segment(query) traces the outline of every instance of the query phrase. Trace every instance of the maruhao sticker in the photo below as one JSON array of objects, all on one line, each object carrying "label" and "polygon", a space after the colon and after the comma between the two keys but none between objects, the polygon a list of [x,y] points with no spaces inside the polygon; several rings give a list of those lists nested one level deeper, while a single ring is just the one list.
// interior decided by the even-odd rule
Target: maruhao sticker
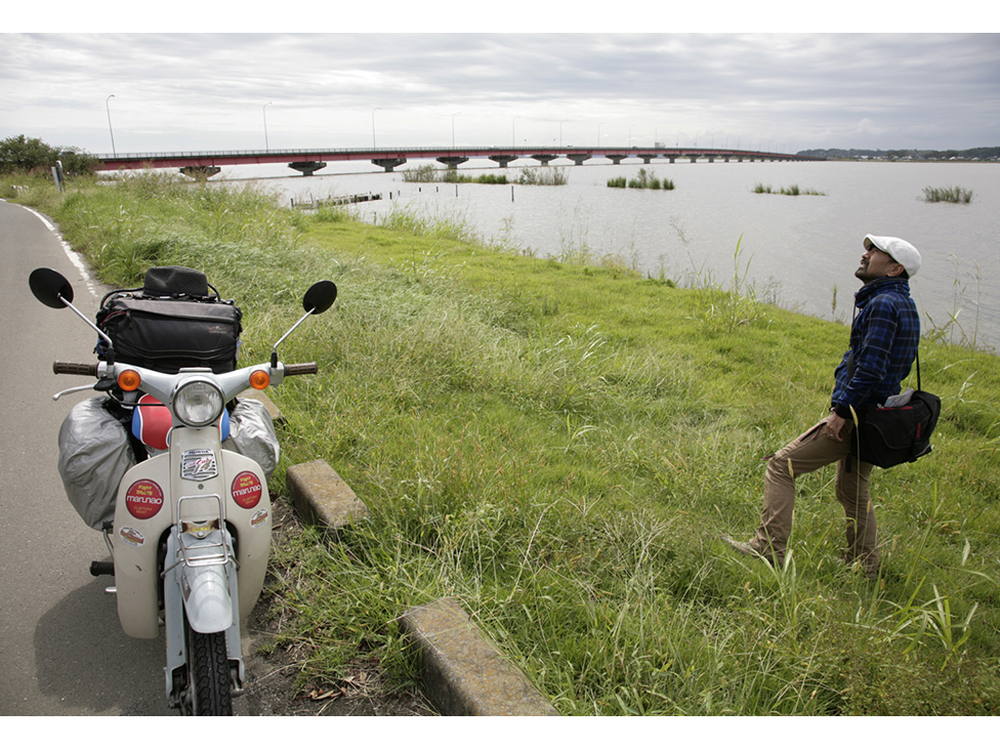
[{"label": "maruhao sticker", "polygon": [[129,544],[136,547],[141,546],[145,543],[145,538],[143,534],[134,528],[128,527],[124,527],[120,530],[119,534],[124,541]]},{"label": "maruhao sticker", "polygon": [[128,511],[136,518],[142,520],[151,518],[157,514],[163,505],[164,499],[163,491],[157,483],[151,480],[143,479],[133,483],[127,491],[125,500]]},{"label": "maruhao sticker", "polygon": [[253,472],[245,471],[236,476],[232,483],[231,492],[234,501],[241,507],[246,509],[250,509],[256,506],[262,497],[263,487],[261,480]]},{"label": "maruhao sticker", "polygon": [[265,509],[261,509],[254,514],[250,520],[250,525],[255,528],[266,522],[269,516],[269,512]]}]

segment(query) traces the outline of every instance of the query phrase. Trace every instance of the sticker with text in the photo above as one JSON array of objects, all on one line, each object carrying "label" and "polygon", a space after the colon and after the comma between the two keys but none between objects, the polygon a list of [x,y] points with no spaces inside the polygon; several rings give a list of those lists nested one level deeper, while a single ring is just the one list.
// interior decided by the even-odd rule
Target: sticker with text
[{"label": "sticker with text", "polygon": [[244,471],[237,475],[232,483],[231,492],[234,501],[241,507],[246,509],[250,509],[256,506],[262,497],[263,487],[262,482],[254,472]]},{"label": "sticker with text", "polygon": [[163,505],[164,499],[163,491],[155,481],[143,479],[133,483],[126,492],[125,502],[128,510],[133,517],[142,520],[151,518],[157,514]]}]

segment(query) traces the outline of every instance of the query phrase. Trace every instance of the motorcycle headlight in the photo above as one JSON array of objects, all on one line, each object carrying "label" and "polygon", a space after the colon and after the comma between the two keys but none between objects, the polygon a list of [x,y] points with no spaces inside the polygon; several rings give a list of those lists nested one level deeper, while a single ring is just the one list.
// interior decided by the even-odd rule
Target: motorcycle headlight
[{"label": "motorcycle headlight", "polygon": [[203,381],[191,381],[181,386],[176,392],[173,401],[175,414],[185,424],[192,427],[201,427],[211,424],[221,415],[224,407],[223,395],[219,389],[211,383]]}]

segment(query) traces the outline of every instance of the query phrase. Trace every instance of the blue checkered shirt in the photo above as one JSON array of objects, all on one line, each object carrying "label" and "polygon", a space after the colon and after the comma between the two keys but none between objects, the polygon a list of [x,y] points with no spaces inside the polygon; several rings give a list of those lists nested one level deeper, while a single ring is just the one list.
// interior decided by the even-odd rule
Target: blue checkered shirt
[{"label": "blue checkered shirt", "polygon": [[902,382],[909,373],[917,351],[920,332],[920,324],[916,306],[909,293],[909,281],[893,277],[886,277],[866,284],[856,293],[855,304],[858,309],[851,330],[850,347],[835,371],[835,385],[831,399],[833,409],[842,417],[850,418],[849,406],[857,407],[865,404],[882,403],[890,396],[900,392]]}]

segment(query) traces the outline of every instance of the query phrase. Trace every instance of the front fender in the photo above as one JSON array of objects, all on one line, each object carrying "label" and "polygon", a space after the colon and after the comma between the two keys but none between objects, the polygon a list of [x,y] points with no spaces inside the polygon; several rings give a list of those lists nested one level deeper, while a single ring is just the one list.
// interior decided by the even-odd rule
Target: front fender
[{"label": "front fender", "polygon": [[227,572],[231,564],[194,567],[182,567],[180,574],[184,606],[188,621],[193,630],[202,633],[213,633],[227,630],[233,624],[233,609]]}]

